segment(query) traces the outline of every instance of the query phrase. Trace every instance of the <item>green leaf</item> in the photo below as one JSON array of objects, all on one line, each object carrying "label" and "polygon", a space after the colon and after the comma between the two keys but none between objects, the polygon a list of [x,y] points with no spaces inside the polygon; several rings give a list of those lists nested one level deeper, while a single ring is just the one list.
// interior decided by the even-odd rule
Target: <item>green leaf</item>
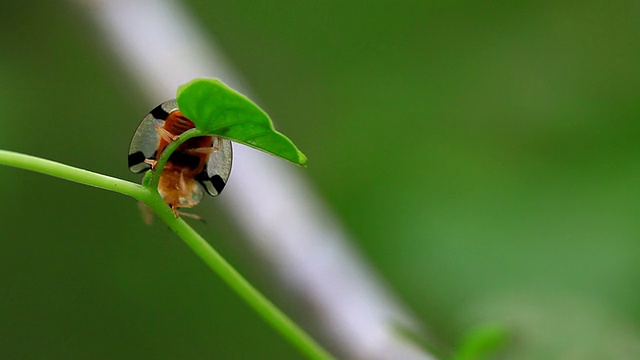
[{"label": "green leaf", "polygon": [[243,95],[230,88],[218,79],[196,79],[179,87],[177,94],[177,101],[180,111],[195,124],[198,129],[209,134],[222,137],[257,149],[282,158],[302,166],[307,165],[307,157],[284,135],[276,131],[268,115],[255,104]]},{"label": "green leaf", "polygon": [[509,334],[505,326],[498,324],[488,324],[477,328],[468,333],[459,345],[454,360],[475,360],[490,359],[494,355],[505,347],[509,340]]}]

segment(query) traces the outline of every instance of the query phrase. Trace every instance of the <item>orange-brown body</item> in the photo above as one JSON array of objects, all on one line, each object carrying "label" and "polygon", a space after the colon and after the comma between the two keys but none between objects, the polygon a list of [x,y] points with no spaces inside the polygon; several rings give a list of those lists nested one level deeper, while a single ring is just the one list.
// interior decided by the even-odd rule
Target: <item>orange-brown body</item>
[{"label": "orange-brown body", "polygon": [[[203,172],[213,148],[214,136],[202,136],[189,139],[182,144],[172,153],[163,170],[159,180],[158,190],[177,217],[179,207],[192,207],[200,201],[203,193],[194,177]],[[183,116],[179,110],[170,113],[161,129],[157,129],[160,134],[156,158],[157,159],[169,143],[186,131],[195,127],[192,121]]]}]

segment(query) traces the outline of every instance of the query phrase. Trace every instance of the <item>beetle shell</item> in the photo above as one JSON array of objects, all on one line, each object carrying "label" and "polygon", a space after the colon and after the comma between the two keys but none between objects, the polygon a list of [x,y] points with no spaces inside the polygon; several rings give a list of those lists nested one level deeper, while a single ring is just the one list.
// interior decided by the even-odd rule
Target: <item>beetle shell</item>
[{"label": "beetle shell", "polygon": [[[189,139],[180,145],[171,155],[163,169],[158,186],[158,190],[168,204],[175,210],[181,207],[192,207],[202,199],[203,189],[212,196],[218,196],[224,188],[230,175],[232,160],[232,148],[230,140],[209,136],[202,136]],[[149,112],[143,119],[133,135],[128,156],[128,164],[131,171],[139,174],[152,168],[148,162],[156,161],[161,153],[172,140],[168,136],[178,136],[186,131],[195,127],[192,121],[185,117],[178,109],[176,101],[172,99],[164,102]],[[162,137],[160,133],[168,134]]]}]

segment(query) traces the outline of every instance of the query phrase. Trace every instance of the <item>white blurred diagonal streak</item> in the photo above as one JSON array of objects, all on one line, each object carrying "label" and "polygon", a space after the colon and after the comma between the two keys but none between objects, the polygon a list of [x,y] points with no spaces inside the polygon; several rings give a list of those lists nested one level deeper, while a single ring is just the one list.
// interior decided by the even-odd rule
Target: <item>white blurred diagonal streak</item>
[{"label": "white blurred diagonal streak", "polygon": [[[313,310],[310,321],[316,324],[322,337],[328,341],[331,349],[351,359],[434,359],[416,346],[397,335],[396,325],[416,330],[418,326],[388,290],[382,286],[355,250],[349,246],[349,237],[339,223],[315,193],[298,168],[284,161],[243,146],[235,146],[232,176],[223,194],[218,198],[251,243],[263,256],[293,296]],[[74,4],[81,5],[97,24],[106,41],[154,104],[173,97],[178,86],[198,77],[215,77],[245,94],[250,94],[249,89],[224,58],[213,40],[205,35],[179,3],[171,1],[129,0],[74,0]]]}]

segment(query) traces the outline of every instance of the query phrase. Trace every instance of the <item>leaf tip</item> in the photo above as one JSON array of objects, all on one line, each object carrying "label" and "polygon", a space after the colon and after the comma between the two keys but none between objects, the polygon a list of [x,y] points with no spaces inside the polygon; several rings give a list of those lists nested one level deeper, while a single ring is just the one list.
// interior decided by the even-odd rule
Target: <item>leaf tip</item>
[{"label": "leaf tip", "polygon": [[303,167],[307,167],[308,162],[308,158],[301,152],[299,152],[298,164]]},{"label": "leaf tip", "polygon": [[306,167],[308,159],[286,136],[276,131],[270,118],[263,110],[244,95],[230,88],[220,80],[213,78],[198,78],[178,87],[177,95],[177,103],[184,116],[191,120],[203,133],[219,136],[260,150],[287,160],[299,166]]}]

